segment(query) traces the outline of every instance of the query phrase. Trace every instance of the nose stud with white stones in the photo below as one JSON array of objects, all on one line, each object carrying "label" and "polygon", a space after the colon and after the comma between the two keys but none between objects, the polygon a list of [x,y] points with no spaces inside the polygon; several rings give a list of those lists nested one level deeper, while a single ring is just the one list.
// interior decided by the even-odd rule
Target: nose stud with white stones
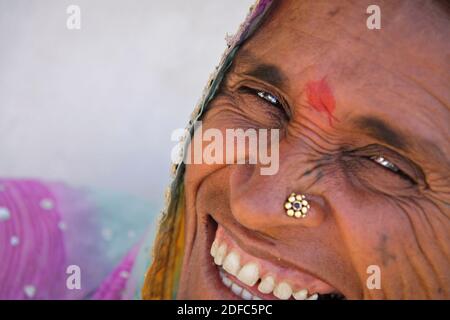
[{"label": "nose stud with white stones", "polygon": [[301,194],[291,193],[284,205],[285,211],[286,209],[286,214],[290,217],[301,218],[305,218],[307,215],[308,211],[310,208],[310,206],[305,196]]}]

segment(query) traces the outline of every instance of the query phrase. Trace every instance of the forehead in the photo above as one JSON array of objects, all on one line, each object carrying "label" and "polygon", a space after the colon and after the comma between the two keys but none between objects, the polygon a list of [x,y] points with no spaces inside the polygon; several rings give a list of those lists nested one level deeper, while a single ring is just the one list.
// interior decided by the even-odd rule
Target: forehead
[{"label": "forehead", "polygon": [[[449,154],[450,90],[449,91],[450,75],[448,69],[450,52],[448,42],[442,38],[449,26],[447,21],[441,23],[432,7],[429,15],[424,13],[428,10],[386,4],[381,6],[384,24],[380,30],[369,30],[366,26],[366,9],[369,4],[360,1],[356,5],[333,1],[280,1],[260,29],[245,45],[237,57],[235,71],[244,73],[259,63],[270,65],[281,71],[281,77],[285,80],[283,89],[293,101],[300,103],[307,82],[324,78],[329,82],[336,99],[336,111],[341,119],[347,119],[362,115],[373,115],[397,126],[399,130],[412,137],[419,136],[425,141],[432,141]],[[414,27],[421,31],[414,34]]]}]

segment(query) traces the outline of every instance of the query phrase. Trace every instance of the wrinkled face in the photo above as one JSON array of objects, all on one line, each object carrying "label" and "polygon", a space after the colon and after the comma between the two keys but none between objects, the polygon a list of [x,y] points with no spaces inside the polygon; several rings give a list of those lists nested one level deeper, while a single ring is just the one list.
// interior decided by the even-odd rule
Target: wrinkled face
[{"label": "wrinkled face", "polygon": [[[282,1],[277,4],[256,34],[240,49],[218,95],[214,99],[203,119],[203,130],[214,127],[222,132],[229,128],[279,128],[279,167],[275,175],[261,175],[260,164],[189,164],[185,176],[186,204],[186,244],[179,298],[198,299],[302,299],[306,298],[389,299],[449,298],[450,284],[450,128],[450,86],[448,33],[449,27],[447,13],[436,4],[416,5],[409,1],[381,3],[381,30],[369,30],[366,25],[368,3],[351,4],[332,1]],[[305,218],[288,217],[284,205],[291,192],[305,194],[311,208]]]}]

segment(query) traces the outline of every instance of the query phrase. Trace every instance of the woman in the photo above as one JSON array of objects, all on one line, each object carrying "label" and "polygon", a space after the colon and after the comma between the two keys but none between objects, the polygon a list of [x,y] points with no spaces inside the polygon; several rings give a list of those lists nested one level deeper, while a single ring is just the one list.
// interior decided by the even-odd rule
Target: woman
[{"label": "woman", "polygon": [[[185,299],[449,299],[450,250],[449,109],[450,105],[448,64],[449,48],[447,38],[449,8],[442,1],[379,3],[381,29],[367,28],[369,2],[303,1],[277,1],[261,0],[255,4],[238,33],[231,39],[220,66],[209,82],[202,99],[192,116],[184,143],[183,163],[174,166],[175,177],[167,195],[167,206],[162,217],[149,262],[153,226],[137,247],[122,238],[120,254],[105,249],[104,241],[111,240],[121,224],[113,215],[77,226],[85,232],[81,235],[66,220],[79,221],[79,212],[94,218],[97,211],[72,205],[88,202],[87,208],[98,208],[99,202],[88,193],[38,182],[4,181],[0,199],[0,234],[4,234],[0,260],[9,262],[9,266],[0,268],[0,297],[6,298]],[[12,224],[24,225],[23,214],[51,212],[39,226],[48,231],[20,249]],[[86,263],[76,249],[87,233],[101,235],[95,255],[85,249]],[[89,271],[88,285],[78,292],[76,277],[80,260],[85,264],[79,269]],[[34,268],[25,268],[35,253],[46,254]],[[110,225],[97,232],[98,220],[116,224],[116,230]],[[44,278],[41,271],[50,266],[51,276]],[[116,268],[112,268],[119,255],[125,256]],[[28,207],[14,204],[29,201]],[[93,266],[102,267],[97,275]],[[230,132],[235,135],[228,146]]]},{"label": "woman", "polygon": [[[143,298],[227,299],[448,299],[450,292],[449,236],[450,232],[449,128],[450,112],[448,53],[449,7],[441,1],[380,3],[381,29],[370,29],[367,25],[369,2],[352,3],[331,1],[260,1],[230,45],[222,64],[192,119],[202,121],[202,129],[217,129],[223,133],[229,128],[279,129],[279,168],[274,175],[261,175],[261,163],[243,165],[214,162],[191,161],[176,168],[176,177],[156,241],[152,266],[147,274]],[[195,130],[194,138],[188,140],[187,152],[195,153],[192,143],[199,131]],[[191,120],[190,134],[196,128]]]}]

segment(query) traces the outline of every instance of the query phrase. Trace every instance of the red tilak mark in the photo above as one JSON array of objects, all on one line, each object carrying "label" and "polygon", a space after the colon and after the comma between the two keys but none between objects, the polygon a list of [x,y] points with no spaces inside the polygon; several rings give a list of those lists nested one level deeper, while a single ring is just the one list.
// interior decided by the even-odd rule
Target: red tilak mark
[{"label": "red tilak mark", "polygon": [[324,77],[323,79],[316,81],[311,81],[307,83],[306,87],[306,91],[308,102],[310,105],[320,112],[324,112],[328,115],[329,124],[332,125],[332,119],[337,120],[332,116],[336,106],[334,97]]}]

